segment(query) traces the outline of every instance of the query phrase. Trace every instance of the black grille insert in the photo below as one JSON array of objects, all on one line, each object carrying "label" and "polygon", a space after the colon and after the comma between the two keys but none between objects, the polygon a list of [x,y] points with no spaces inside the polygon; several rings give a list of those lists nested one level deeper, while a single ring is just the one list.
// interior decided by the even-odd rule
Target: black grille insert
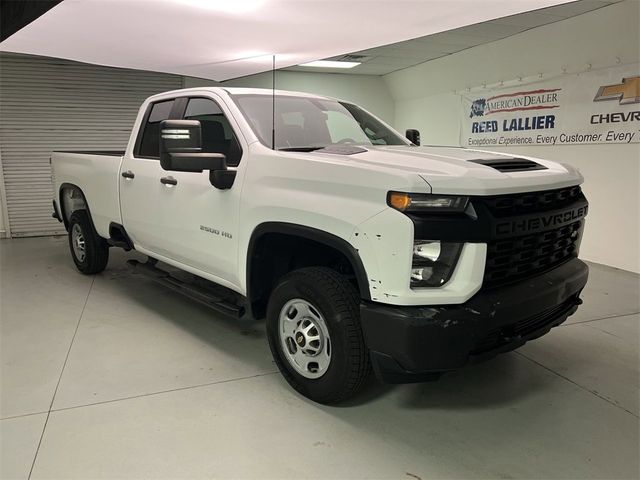
[{"label": "black grille insert", "polygon": [[584,199],[580,186],[574,186],[565,188],[552,190],[519,194],[483,197],[479,197],[478,200],[487,205],[494,217],[501,217],[534,213],[548,211],[562,208],[570,205],[580,198]]},{"label": "black grille insert", "polygon": [[578,243],[580,238],[582,222],[579,221],[556,229],[534,234],[493,241],[487,245],[487,258],[484,279],[484,286],[489,287],[524,278],[556,266],[577,255]]},{"label": "black grille insert", "polygon": [[[572,223],[550,230],[488,241],[487,247],[487,259],[484,278],[484,287],[489,288],[529,277],[552,268],[577,255],[584,220],[580,219]],[[511,216],[515,220],[523,216],[540,213],[561,211],[586,201],[579,185],[559,189],[527,193],[474,198],[473,202],[480,202],[486,206],[493,217],[508,221]]]}]

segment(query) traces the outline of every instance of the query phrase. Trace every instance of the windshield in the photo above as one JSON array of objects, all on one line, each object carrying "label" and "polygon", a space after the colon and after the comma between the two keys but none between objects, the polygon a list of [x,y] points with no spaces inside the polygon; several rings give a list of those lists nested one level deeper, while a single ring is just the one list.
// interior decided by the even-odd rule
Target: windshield
[{"label": "windshield", "polygon": [[[279,150],[293,150],[310,151],[338,144],[365,145],[407,145],[408,141],[388,128],[379,120],[355,105],[326,99],[276,95],[275,100],[275,148]],[[273,111],[273,97],[265,95],[231,95],[262,144],[271,148],[272,144],[272,130],[274,126]]]}]

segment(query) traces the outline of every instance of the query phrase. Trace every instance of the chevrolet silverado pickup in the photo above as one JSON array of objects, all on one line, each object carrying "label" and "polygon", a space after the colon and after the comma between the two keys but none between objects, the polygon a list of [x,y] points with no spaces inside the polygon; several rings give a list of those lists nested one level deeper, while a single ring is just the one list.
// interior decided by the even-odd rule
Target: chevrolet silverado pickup
[{"label": "chevrolet silverado pickup", "polygon": [[148,98],[141,107],[124,152],[53,152],[51,157],[54,185],[53,215],[67,227],[71,257],[80,273],[97,274],[107,266],[110,247],[134,249],[149,258],[146,262],[128,260],[132,267],[154,280],[226,314],[266,321],[267,338],[277,366],[290,385],[304,396],[321,403],[335,403],[358,393],[372,369],[381,380],[392,383],[432,380],[470,363],[512,350],[548,332],[576,311],[589,269],[577,258],[588,206],[580,186],[584,178],[573,167],[544,160],[459,148],[419,147],[419,132],[408,129],[405,137],[356,104],[312,94],[254,89],[198,88],[167,92]]}]

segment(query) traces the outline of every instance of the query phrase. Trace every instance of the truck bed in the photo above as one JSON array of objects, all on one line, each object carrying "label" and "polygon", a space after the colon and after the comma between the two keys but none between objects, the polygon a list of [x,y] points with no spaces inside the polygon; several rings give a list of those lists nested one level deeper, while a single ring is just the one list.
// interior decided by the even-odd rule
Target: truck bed
[{"label": "truck bed", "polygon": [[121,223],[118,186],[120,165],[125,152],[121,151],[54,151],[51,156],[52,170],[54,177],[54,187],[58,204],[64,206],[64,200],[60,194],[61,190],[67,185],[75,185],[81,189],[91,210],[91,216],[95,227],[98,233],[105,238],[109,238],[109,226],[111,222]]}]

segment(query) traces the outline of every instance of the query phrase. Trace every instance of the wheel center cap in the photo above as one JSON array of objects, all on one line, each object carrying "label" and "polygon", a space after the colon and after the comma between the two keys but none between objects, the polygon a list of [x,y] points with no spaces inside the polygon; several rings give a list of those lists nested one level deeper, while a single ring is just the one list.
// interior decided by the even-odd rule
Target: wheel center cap
[{"label": "wheel center cap", "polygon": [[297,344],[301,347],[303,347],[305,344],[305,339],[303,334],[299,332],[298,334],[297,332],[295,339]]}]

